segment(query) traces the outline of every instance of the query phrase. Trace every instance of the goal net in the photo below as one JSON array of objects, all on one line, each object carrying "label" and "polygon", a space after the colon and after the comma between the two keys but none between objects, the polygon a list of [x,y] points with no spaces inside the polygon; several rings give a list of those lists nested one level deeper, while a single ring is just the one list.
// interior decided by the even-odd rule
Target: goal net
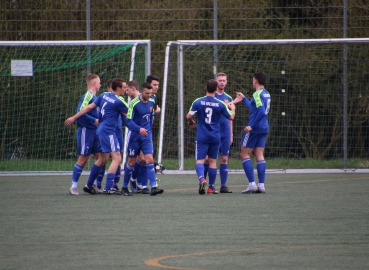
[{"label": "goal net", "polygon": [[0,126],[0,171],[70,171],[77,159],[75,134],[76,126],[66,128],[63,121],[76,112],[79,99],[87,89],[85,78],[87,74],[91,72],[99,75],[101,79],[100,93],[106,91],[106,83],[108,79],[119,77],[128,80],[134,79],[140,81],[144,81],[150,69],[150,40],[133,40],[131,41],[75,41],[69,42],[59,41],[37,42],[0,42],[0,83],[1,87],[0,96],[1,105]]},{"label": "goal net", "polygon": [[[269,116],[270,132],[266,142],[265,157],[274,166],[281,169],[294,168],[341,168],[348,166],[352,168],[369,167],[363,163],[368,156],[369,146],[369,61],[369,39],[328,39],[306,40],[194,41],[168,42],[166,53],[161,126],[159,137],[158,162],[162,162],[167,166],[172,163],[172,169],[194,169],[195,141],[196,129],[189,129],[186,124],[185,117],[193,101],[197,98],[205,95],[205,86],[208,79],[214,78],[217,72],[226,72],[228,81],[225,91],[234,98],[237,92],[241,92],[250,99],[254,91],[252,87],[252,74],[258,71],[264,71],[268,78],[265,87],[271,93],[272,101]],[[234,141],[231,149],[230,158],[238,159],[239,169],[243,169],[239,157],[241,137],[248,120],[249,112],[242,102],[236,106],[236,115],[233,125]]]}]

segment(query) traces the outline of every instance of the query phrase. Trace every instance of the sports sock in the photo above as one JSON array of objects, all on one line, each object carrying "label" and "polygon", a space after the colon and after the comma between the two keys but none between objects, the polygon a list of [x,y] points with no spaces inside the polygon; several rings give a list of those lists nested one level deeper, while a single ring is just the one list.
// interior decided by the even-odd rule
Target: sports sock
[{"label": "sports sock", "polygon": [[123,187],[126,188],[128,187],[128,184],[130,180],[132,171],[133,171],[133,167],[131,166],[127,163],[124,170]]},{"label": "sports sock", "polygon": [[226,184],[228,176],[228,164],[220,164],[220,170],[219,170],[221,186],[222,187],[226,186]]},{"label": "sports sock", "polygon": [[255,182],[254,177],[254,171],[252,163],[250,158],[246,158],[242,160],[242,162],[243,168],[248,179],[249,183]]},{"label": "sports sock", "polygon": [[144,181],[146,184],[144,185],[147,185],[147,175],[146,164],[147,163],[143,162],[141,163],[140,164],[140,169],[137,176],[137,184],[142,186]]},{"label": "sports sock", "polygon": [[208,174],[209,166],[209,164],[208,163],[204,163],[204,175],[203,173],[204,177],[205,178],[206,178]]},{"label": "sports sock", "polygon": [[258,175],[259,183],[264,183],[265,179],[266,169],[266,164],[265,160],[259,160],[261,161],[257,161],[257,171]]},{"label": "sports sock", "polygon": [[132,172],[131,177],[134,180],[136,180],[138,176],[139,172],[140,173],[142,165],[139,161],[140,160],[136,160],[136,162],[134,166],[134,168]]},{"label": "sports sock", "polygon": [[78,181],[83,170],[83,166],[81,166],[77,164],[75,164],[73,169],[72,180],[72,188],[77,188],[78,184]]},{"label": "sports sock", "polygon": [[86,184],[88,188],[91,188],[95,180],[99,174],[102,168],[103,167],[98,166],[94,164],[91,169],[91,171],[89,177],[87,181],[87,184]]},{"label": "sports sock", "polygon": [[96,179],[96,184],[99,189],[101,189],[102,183],[103,178],[105,174],[105,169],[106,169],[105,165],[100,168],[102,168],[98,175]]},{"label": "sports sock", "polygon": [[156,187],[156,175],[154,167],[154,163],[150,163],[146,165],[147,171],[147,176],[149,177],[147,177],[150,181],[151,188],[152,187]]},{"label": "sports sock", "polygon": [[114,180],[115,176],[115,173],[107,173],[106,182],[105,188],[103,189],[108,190],[113,187]]},{"label": "sports sock", "polygon": [[215,184],[216,180],[217,170],[216,168],[209,168],[208,172],[209,176],[209,186],[211,186],[211,187]]},{"label": "sports sock", "polygon": [[196,172],[199,180],[200,182],[203,177],[204,179],[204,164],[198,163],[197,163],[195,167],[196,168]]}]

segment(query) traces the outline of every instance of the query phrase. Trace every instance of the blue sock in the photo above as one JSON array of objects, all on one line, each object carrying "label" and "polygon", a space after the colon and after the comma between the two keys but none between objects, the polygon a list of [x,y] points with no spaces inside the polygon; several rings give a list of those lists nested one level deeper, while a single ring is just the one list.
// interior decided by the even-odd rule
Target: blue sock
[{"label": "blue sock", "polygon": [[203,177],[204,179],[204,164],[198,163],[197,163],[195,167],[196,168],[196,172],[199,180],[200,182]]},{"label": "blue sock", "polygon": [[95,180],[99,174],[102,168],[103,167],[98,166],[94,164],[91,169],[91,171],[89,177],[87,181],[87,184],[86,184],[88,188],[91,188]]},{"label": "blue sock", "polygon": [[150,181],[151,188],[152,187],[156,187],[156,175],[154,167],[154,163],[151,163],[146,165],[147,171],[147,176],[149,177],[147,177]]},{"label": "blue sock", "polygon": [[138,175],[137,180],[137,184],[142,186],[143,187],[147,187],[148,183],[148,175],[147,170],[146,163],[142,163],[141,166],[140,174]]},{"label": "blue sock", "polygon": [[97,186],[100,190],[101,189],[102,183],[103,178],[105,174],[105,169],[106,169],[105,165],[103,166],[102,167],[102,168],[97,178],[96,177]]},{"label": "blue sock", "polygon": [[105,188],[103,189],[108,190],[113,187],[114,180],[115,176],[115,173],[107,173],[106,182]]},{"label": "blue sock", "polygon": [[251,158],[246,158],[242,160],[242,163],[244,170],[249,182],[250,183],[255,181],[254,178],[254,171],[252,163],[250,159]]},{"label": "blue sock", "polygon": [[214,185],[216,181],[217,169],[215,168],[209,168],[208,172],[209,176],[209,186],[213,187],[213,185]]},{"label": "blue sock", "polygon": [[140,173],[142,165],[137,159],[136,162],[134,166],[134,168],[131,175],[132,179],[136,180],[138,176],[139,172]]},{"label": "blue sock", "polygon": [[72,178],[72,182],[78,182],[78,181],[83,170],[83,166],[81,166],[77,164],[75,164],[73,170]]},{"label": "blue sock", "polygon": [[266,164],[265,160],[260,160],[262,161],[257,161],[257,171],[258,175],[259,183],[264,183],[265,179],[266,169]]},{"label": "blue sock", "polygon": [[228,164],[220,164],[220,177],[221,187],[222,187],[226,186],[228,175]]},{"label": "blue sock", "polygon": [[203,174],[205,179],[207,177],[209,168],[209,164],[208,163],[204,163],[204,173]]},{"label": "blue sock", "polygon": [[121,170],[121,166],[119,165],[116,172],[114,180],[114,188],[117,188],[118,186],[119,180],[120,182]]},{"label": "blue sock", "polygon": [[133,167],[132,167],[127,163],[124,170],[123,187],[126,188],[127,188],[130,180],[133,169]]}]

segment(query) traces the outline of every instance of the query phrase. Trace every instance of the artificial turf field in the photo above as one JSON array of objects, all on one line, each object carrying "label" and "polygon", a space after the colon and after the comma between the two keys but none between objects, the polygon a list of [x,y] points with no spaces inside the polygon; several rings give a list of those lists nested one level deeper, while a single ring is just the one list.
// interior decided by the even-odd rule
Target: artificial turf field
[{"label": "artificial turf field", "polygon": [[70,176],[0,176],[1,229],[0,252],[0,269],[291,269],[369,269],[369,175],[360,173],[343,173],[339,174],[267,174],[266,194],[241,194],[246,185],[244,174],[229,174],[228,185],[234,194],[198,195],[196,175],[157,175],[161,180],[160,187],[166,190],[163,194],[155,196],[136,194],[131,197],[112,195],[91,195],[81,192],[88,176],[81,176],[79,186],[80,196],[69,195]]}]

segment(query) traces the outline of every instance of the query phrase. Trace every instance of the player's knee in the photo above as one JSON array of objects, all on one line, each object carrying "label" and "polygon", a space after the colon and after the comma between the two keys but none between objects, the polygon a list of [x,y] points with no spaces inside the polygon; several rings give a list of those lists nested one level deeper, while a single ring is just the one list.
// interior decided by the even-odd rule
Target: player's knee
[{"label": "player's knee", "polygon": [[220,160],[222,164],[227,164],[228,162],[228,156],[222,156],[221,155]]}]

